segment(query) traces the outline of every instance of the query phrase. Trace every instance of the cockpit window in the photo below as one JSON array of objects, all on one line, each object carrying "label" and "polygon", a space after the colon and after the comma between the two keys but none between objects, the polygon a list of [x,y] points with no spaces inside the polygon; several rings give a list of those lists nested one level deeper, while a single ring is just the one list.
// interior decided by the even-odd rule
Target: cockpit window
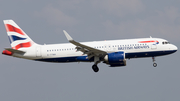
[{"label": "cockpit window", "polygon": [[170,42],[164,41],[166,42],[162,42],[162,44],[170,44]]}]

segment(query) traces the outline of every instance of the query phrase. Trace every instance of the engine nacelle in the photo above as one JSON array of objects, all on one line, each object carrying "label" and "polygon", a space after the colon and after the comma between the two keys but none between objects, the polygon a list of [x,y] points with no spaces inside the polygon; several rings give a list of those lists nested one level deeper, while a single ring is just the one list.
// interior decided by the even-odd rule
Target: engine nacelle
[{"label": "engine nacelle", "polygon": [[125,53],[123,52],[113,52],[115,53],[110,53],[104,57],[104,61],[105,63],[110,65],[111,67],[122,66],[126,66]]}]

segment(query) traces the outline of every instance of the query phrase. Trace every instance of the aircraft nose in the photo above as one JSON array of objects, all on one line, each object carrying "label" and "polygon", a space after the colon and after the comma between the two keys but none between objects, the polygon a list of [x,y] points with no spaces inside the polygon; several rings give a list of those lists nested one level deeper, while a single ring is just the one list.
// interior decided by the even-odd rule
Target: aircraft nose
[{"label": "aircraft nose", "polygon": [[179,47],[175,46],[175,50],[178,50],[178,48]]},{"label": "aircraft nose", "polygon": [[174,45],[173,46],[173,50],[177,51],[178,49],[178,47]]}]

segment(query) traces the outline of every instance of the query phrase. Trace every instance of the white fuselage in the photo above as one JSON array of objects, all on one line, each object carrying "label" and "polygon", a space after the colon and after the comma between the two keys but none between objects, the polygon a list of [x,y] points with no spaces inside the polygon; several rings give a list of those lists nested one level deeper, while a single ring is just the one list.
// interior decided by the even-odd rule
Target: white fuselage
[{"label": "white fuselage", "polygon": [[[85,42],[81,42],[82,44],[101,50],[105,51],[108,53],[123,51],[126,55],[126,58],[130,58],[147,57],[152,57],[170,54],[176,51],[177,49],[178,48],[174,45],[168,43],[164,44],[163,43],[163,42],[167,42],[166,40],[158,38],[142,38],[138,39],[129,39],[119,40],[101,41]],[[71,62],[82,61],[80,60],[77,60],[77,57],[87,56],[88,55],[84,55],[81,51],[77,51],[76,48],[76,46],[70,43],[63,43],[65,44],[61,44],[41,45],[35,45],[32,47],[28,49],[23,49],[23,48],[20,50],[27,51],[24,55],[20,56],[16,54],[15,54],[12,56],[19,57],[29,59],[44,61],[44,60],[47,62]],[[82,60],[83,61],[88,61],[88,59],[86,60]],[[152,42],[154,41],[158,41],[158,43],[156,42]]]}]

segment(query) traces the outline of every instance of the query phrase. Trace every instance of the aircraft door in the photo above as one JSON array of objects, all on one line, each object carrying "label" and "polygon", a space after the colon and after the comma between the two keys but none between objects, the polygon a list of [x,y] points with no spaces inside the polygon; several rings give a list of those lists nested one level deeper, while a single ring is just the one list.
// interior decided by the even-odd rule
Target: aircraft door
[{"label": "aircraft door", "polygon": [[36,47],[36,57],[41,57],[41,47]]},{"label": "aircraft door", "polygon": [[157,49],[157,45],[156,44],[152,44],[151,47],[151,49]]}]

